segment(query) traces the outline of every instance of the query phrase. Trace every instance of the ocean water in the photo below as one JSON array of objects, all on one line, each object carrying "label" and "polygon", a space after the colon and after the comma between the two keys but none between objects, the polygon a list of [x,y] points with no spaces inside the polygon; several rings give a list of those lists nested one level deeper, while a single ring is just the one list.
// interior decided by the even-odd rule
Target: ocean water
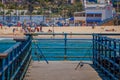
[{"label": "ocean water", "polygon": [[[81,60],[86,60],[88,61],[93,59],[91,58],[84,58],[88,56],[91,57],[92,57],[92,40],[67,40],[66,47],[65,49],[65,43],[64,39],[62,40],[40,40],[36,43],[39,45],[39,49],[40,47],[41,52],[39,50],[35,48],[37,48],[36,45],[34,44],[37,44],[33,42],[32,48],[33,48],[32,54],[33,56],[33,60],[40,60],[38,59],[43,60],[45,59],[42,57],[38,58],[37,56],[42,54],[40,53],[43,52],[42,53],[46,58],[48,60],[53,60],[51,61],[56,60],[71,60],[75,61],[78,60],[76,61]],[[65,59],[65,58],[62,57],[67,56],[69,57]],[[38,55],[35,54],[36,51],[38,54]],[[82,58],[79,58],[80,57]]]},{"label": "ocean water", "polygon": [[9,48],[15,44],[15,40],[14,42],[13,38],[0,38],[0,53],[2,53]]}]

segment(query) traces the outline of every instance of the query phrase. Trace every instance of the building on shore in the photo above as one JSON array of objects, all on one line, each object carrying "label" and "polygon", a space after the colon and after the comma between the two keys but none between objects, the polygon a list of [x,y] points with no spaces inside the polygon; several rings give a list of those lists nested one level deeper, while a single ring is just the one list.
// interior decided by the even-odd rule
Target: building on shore
[{"label": "building on shore", "polygon": [[101,0],[97,2],[98,3],[84,1],[84,11],[80,12],[75,12],[74,15],[74,23],[77,24],[82,24],[80,25],[84,24],[86,25],[99,24],[97,23],[101,22],[105,20],[113,17],[113,7],[111,3],[110,4],[109,0],[108,1],[108,2],[103,1],[105,0]]}]

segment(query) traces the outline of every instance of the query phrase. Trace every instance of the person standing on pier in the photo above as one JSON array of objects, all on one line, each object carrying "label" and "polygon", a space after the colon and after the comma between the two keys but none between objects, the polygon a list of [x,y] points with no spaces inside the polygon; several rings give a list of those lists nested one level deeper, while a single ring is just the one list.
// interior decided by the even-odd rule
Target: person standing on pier
[{"label": "person standing on pier", "polygon": [[42,26],[40,26],[40,32],[42,32]]},{"label": "person standing on pier", "polygon": [[2,30],[2,24],[0,22],[0,27]]},{"label": "person standing on pier", "polygon": [[13,28],[13,35],[15,35],[15,30],[17,29]]}]

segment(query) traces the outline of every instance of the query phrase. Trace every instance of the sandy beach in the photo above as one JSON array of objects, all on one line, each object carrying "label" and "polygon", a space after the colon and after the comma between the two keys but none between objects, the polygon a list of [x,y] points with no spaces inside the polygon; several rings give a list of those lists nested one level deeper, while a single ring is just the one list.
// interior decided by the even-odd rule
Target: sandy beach
[{"label": "sandy beach", "polygon": [[[38,32],[41,33],[53,33],[53,29],[54,31],[54,33],[120,33],[120,26],[95,26],[94,28],[90,26],[84,26],[80,27],[42,27],[42,32]],[[21,28],[23,27],[10,27],[2,26],[4,27],[0,28],[0,37],[18,37],[25,36],[24,33],[26,32]],[[51,32],[48,31],[51,30]],[[37,31],[34,32],[37,33]]]},{"label": "sandy beach", "polygon": [[[20,37],[24,36],[24,32],[21,27],[12,27],[2,26],[4,27],[0,28],[0,37]],[[13,30],[13,29],[15,29],[14,33]]]}]

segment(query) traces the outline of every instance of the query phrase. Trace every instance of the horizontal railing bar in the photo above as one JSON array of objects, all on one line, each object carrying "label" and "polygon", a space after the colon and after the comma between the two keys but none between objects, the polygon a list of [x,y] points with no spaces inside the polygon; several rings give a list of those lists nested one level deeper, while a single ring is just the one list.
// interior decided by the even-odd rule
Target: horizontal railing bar
[{"label": "horizontal railing bar", "polygon": [[[86,43],[90,43],[92,46],[92,42],[88,42],[83,41],[79,42],[73,43],[75,44],[80,43],[78,44]],[[37,44],[53,44],[49,42],[50,43],[42,43],[42,40],[41,43],[40,42],[36,42]],[[65,43],[69,44],[67,43],[72,44],[74,44],[71,42],[68,41]],[[64,44],[64,40],[63,42],[60,43],[63,44]],[[59,42],[60,42],[60,41],[59,40]],[[34,43],[34,42],[33,41],[33,43]],[[56,41],[56,43],[57,43],[57,42]]]},{"label": "horizontal railing bar", "polygon": [[[46,54],[59,54],[64,55],[64,51],[63,53],[61,52],[51,52],[47,53],[49,52],[44,52],[44,56]],[[78,54],[90,55],[92,53],[89,52],[85,53],[87,52],[82,53],[84,52],[80,53],[75,53]],[[74,52],[72,53],[67,52],[69,53],[67,53],[68,55],[75,54]]]},{"label": "horizontal railing bar", "polygon": [[[119,43],[120,41],[120,39],[117,38],[117,39],[108,38],[110,39],[101,38],[104,39],[101,41],[106,41],[117,42]],[[95,39],[94,41],[96,41]],[[100,38],[100,40],[101,40],[101,39]]]},{"label": "horizontal railing bar", "polygon": [[[118,39],[106,38],[102,38],[103,40],[102,39],[103,43],[105,41],[109,42],[108,41],[119,43],[120,43],[120,39],[116,38]],[[96,41],[98,40],[94,40],[92,41]],[[100,38],[100,40],[101,40],[101,39]]]},{"label": "horizontal railing bar", "polygon": [[9,53],[13,51],[13,49],[14,49],[20,45],[22,43],[20,42],[17,43],[2,53],[0,53],[0,58],[4,58],[8,56]]},{"label": "horizontal railing bar", "polygon": [[98,35],[120,35],[120,33],[42,33],[36,32],[38,33],[29,32],[31,33],[27,33],[24,35],[66,35],[64,34],[71,35],[93,35],[91,34]]},{"label": "horizontal railing bar", "polygon": [[[44,56],[47,58],[92,58],[92,56]],[[31,57],[36,58],[40,57],[41,59],[41,56],[33,56]]]},{"label": "horizontal railing bar", "polygon": [[66,35],[64,34],[71,35],[92,35],[92,33],[38,33],[40,32],[35,33],[29,32],[31,33],[27,33],[24,35]]},{"label": "horizontal railing bar", "polygon": [[111,50],[118,51],[120,50],[118,49],[113,48],[115,47],[110,47],[109,45],[102,43],[96,41],[97,43]]},{"label": "horizontal railing bar", "polygon": [[120,36],[120,33],[94,33],[93,35],[99,36],[97,35],[115,35]]},{"label": "horizontal railing bar", "polygon": [[0,59],[4,58],[9,55],[6,53],[0,53]]},{"label": "horizontal railing bar", "polygon": [[[41,49],[66,49],[64,48],[71,49],[93,49],[90,47],[41,47]],[[39,49],[34,47],[35,48],[33,48],[32,46],[32,49]]]},{"label": "horizontal railing bar", "polygon": [[[33,42],[35,40],[64,40],[64,38],[38,38],[40,39],[36,38],[33,38]],[[75,39],[71,38],[66,38],[66,40],[93,40],[91,38],[87,39],[89,38],[85,39],[81,38],[82,39],[78,38],[73,38]]]},{"label": "horizontal railing bar", "polygon": [[113,49],[115,50],[109,49],[97,49],[94,51],[108,51],[115,52],[113,51],[119,52],[119,49]]},{"label": "horizontal railing bar", "polygon": [[11,42],[5,41],[0,41],[0,44],[6,44],[4,43],[8,44],[15,43],[15,41],[9,41]]},{"label": "horizontal railing bar", "polygon": [[[88,46],[92,46],[92,43],[90,42],[89,42],[77,42],[73,44],[78,44],[79,43],[79,46],[82,46],[80,44],[83,44],[88,43],[87,47]],[[36,43],[40,45],[45,45],[52,44],[54,44],[52,43],[53,42],[46,43],[41,43],[43,42],[39,43]],[[70,45],[74,43],[71,42],[67,42],[67,45],[65,46],[72,46]],[[62,42],[61,41],[60,45],[64,47],[64,44],[66,43]],[[54,43],[55,44],[57,44],[57,43],[60,44],[58,42]],[[33,44],[34,46],[34,43]]]}]

